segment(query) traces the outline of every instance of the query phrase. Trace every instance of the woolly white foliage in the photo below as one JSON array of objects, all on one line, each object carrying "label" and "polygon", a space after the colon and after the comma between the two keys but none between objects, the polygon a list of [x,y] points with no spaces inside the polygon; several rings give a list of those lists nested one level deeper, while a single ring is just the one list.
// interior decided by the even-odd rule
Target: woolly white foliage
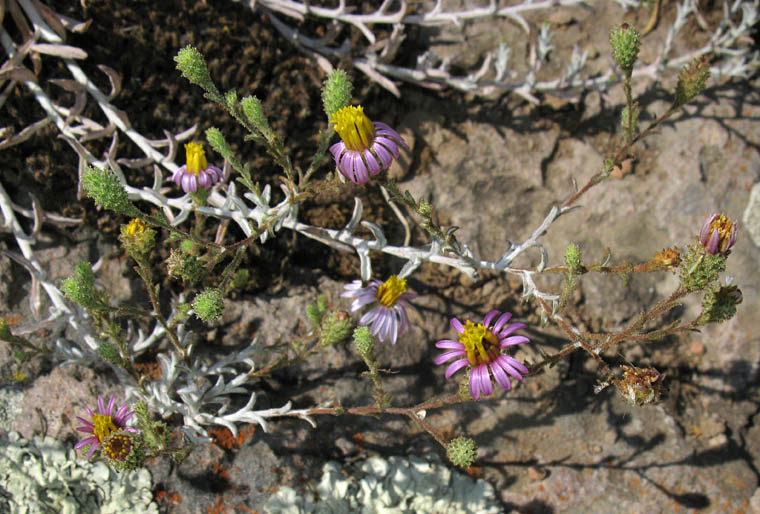
[{"label": "woolly white foliage", "polygon": [[280,487],[264,506],[266,513],[292,514],[348,514],[352,513],[375,514],[398,512],[449,514],[497,514],[502,512],[493,487],[484,480],[474,480],[437,462],[430,462],[413,456],[406,458],[392,456],[386,460],[380,457],[373,457],[362,462],[342,468],[337,462],[329,462],[323,466],[323,474],[318,484],[308,489],[314,493],[303,494],[289,487]]},{"label": "woolly white foliage", "polygon": [[[476,23],[480,20],[504,17],[514,21],[530,40],[532,28],[523,15],[530,12],[559,8],[594,9],[596,2],[575,0],[524,1],[518,4],[501,7],[496,0],[481,3],[465,2],[466,8],[447,7],[442,0],[433,3],[384,1],[374,12],[363,13],[358,2],[341,1],[335,9],[314,7],[310,2],[291,0],[250,0],[249,7],[265,12],[275,28],[290,41],[315,58],[325,70],[332,71],[331,59],[347,59],[359,70],[397,96],[401,94],[393,80],[399,80],[434,89],[447,87],[480,95],[511,91],[534,103],[538,103],[535,93],[569,89],[605,88],[621,79],[614,68],[596,77],[583,76],[585,59],[576,59],[560,78],[537,81],[536,74],[552,49],[550,23],[542,24],[528,54],[528,68],[523,77],[517,80],[507,72],[501,45],[481,57],[480,69],[457,76],[450,73],[450,60],[437,58],[432,50],[423,51],[413,68],[392,64],[406,30],[413,25],[453,25],[459,27],[465,22]],[[670,55],[675,37],[688,19],[698,15],[697,0],[683,0],[677,7],[677,15],[660,48],[655,63],[634,68],[633,76],[655,78],[665,69],[679,69],[695,58],[710,53],[720,58],[712,71],[732,77],[747,77],[760,61],[760,56],[747,41],[756,22],[759,0],[723,0],[723,17],[718,27],[712,31],[709,42],[696,50],[675,56]],[[299,26],[282,20],[281,16],[300,22],[307,18],[332,22],[325,37],[311,38],[303,34]],[[365,38],[357,43],[347,34],[343,40],[338,40],[341,25],[355,26]],[[637,9],[643,6],[639,0],[616,0],[624,10]],[[380,34],[385,34],[389,25],[393,26],[393,32],[383,39]]]}]

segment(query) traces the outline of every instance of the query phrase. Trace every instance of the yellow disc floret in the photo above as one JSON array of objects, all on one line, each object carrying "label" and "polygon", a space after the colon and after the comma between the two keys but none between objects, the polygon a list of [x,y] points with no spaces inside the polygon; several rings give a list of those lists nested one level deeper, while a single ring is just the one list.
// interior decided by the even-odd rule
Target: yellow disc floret
[{"label": "yellow disc floret", "polygon": [[721,252],[725,251],[730,237],[734,231],[735,228],[731,220],[726,215],[722,214],[711,223],[710,229],[710,233],[717,231],[719,235],[719,249]]},{"label": "yellow disc floret", "polygon": [[184,145],[186,150],[186,161],[187,171],[196,175],[197,176],[199,172],[208,169],[208,164],[202,144],[192,142]]},{"label": "yellow disc floret", "polygon": [[122,231],[126,236],[131,237],[138,237],[142,235],[146,230],[146,226],[144,222],[139,218],[135,218],[130,221]]},{"label": "yellow disc floret", "polygon": [[480,323],[476,324],[469,320],[464,324],[464,333],[459,334],[459,340],[465,347],[469,363],[474,366],[480,364],[493,362],[499,354],[499,341],[493,333]]},{"label": "yellow disc floret", "polygon": [[94,426],[93,433],[101,443],[105,439],[112,433],[118,431],[111,416],[99,414],[94,414],[92,417],[92,421]]},{"label": "yellow disc floret", "polygon": [[388,308],[393,307],[401,295],[406,292],[406,285],[407,281],[405,279],[401,279],[396,275],[392,275],[388,280],[378,287],[377,296],[376,294],[379,303]]},{"label": "yellow disc floret", "polygon": [[346,146],[349,150],[361,152],[369,148],[375,136],[375,129],[373,124],[369,118],[363,113],[363,107],[346,106],[336,112],[330,121],[335,124],[335,130],[339,135]]}]

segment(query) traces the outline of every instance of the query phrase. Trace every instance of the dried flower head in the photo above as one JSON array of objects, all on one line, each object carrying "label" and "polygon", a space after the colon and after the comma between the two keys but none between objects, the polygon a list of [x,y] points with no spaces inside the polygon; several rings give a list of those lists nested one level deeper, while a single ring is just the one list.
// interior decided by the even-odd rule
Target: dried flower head
[{"label": "dried flower head", "polygon": [[616,385],[621,394],[631,403],[634,405],[640,406],[658,401],[662,392],[662,386],[665,375],[661,374],[654,368],[648,368],[628,367],[630,366],[622,366],[624,373],[624,377]]},{"label": "dried flower head", "polygon": [[371,175],[373,176],[390,167],[394,158],[398,158],[399,153],[398,144],[410,149],[401,136],[387,125],[381,122],[372,122],[363,112],[363,107],[346,106],[337,111],[330,121],[335,124],[335,129],[341,138],[341,142],[332,145],[330,149],[340,173],[353,182],[358,185],[366,183]]},{"label": "dried flower head", "polygon": [[529,372],[528,368],[512,357],[501,352],[506,348],[530,341],[526,336],[512,336],[513,333],[525,327],[524,323],[507,323],[513,314],[506,312],[502,314],[497,310],[492,310],[484,318],[483,323],[474,324],[470,319],[463,324],[456,318],[452,318],[450,322],[459,335],[459,341],[447,340],[440,340],[434,345],[438,348],[450,350],[437,357],[434,362],[439,365],[457,357],[460,357],[448,366],[445,373],[447,379],[460,369],[470,366],[469,389],[471,397],[477,400],[481,395],[490,396],[493,392],[491,375],[502,389],[509,390],[511,385],[508,375],[520,380]]},{"label": "dried flower head", "polygon": [[708,253],[715,255],[726,255],[735,243],[737,235],[737,223],[730,220],[726,215],[715,213],[703,223],[700,233],[700,241]]},{"label": "dried flower head", "polygon": [[180,167],[173,175],[172,180],[183,189],[186,193],[195,193],[199,186],[206,189],[223,179],[223,173],[218,167],[208,164],[202,144],[192,142],[185,144],[186,154],[186,164]]},{"label": "dried flower head", "polygon": [[77,431],[88,433],[93,435],[75,444],[75,449],[79,449],[85,446],[90,445],[86,456],[89,458],[101,444],[113,434],[120,431],[125,431],[135,433],[139,433],[136,429],[126,426],[127,421],[135,414],[129,410],[129,404],[125,403],[114,414],[115,396],[111,397],[106,408],[102,397],[98,395],[98,414],[94,413],[89,407],[86,407],[89,419],[76,416],[85,426],[77,427]]},{"label": "dried flower head", "polygon": [[680,249],[673,247],[675,248],[668,248],[656,253],[655,254],[650,262],[653,267],[657,269],[668,269],[677,268],[681,262]]},{"label": "dried flower head", "polygon": [[387,281],[372,280],[366,287],[362,286],[362,282],[358,279],[344,286],[345,292],[340,295],[343,297],[354,298],[350,308],[351,312],[355,312],[367,305],[373,305],[371,309],[360,318],[359,325],[370,325],[372,333],[381,341],[391,340],[392,345],[396,343],[398,334],[411,326],[406,312],[406,308],[413,308],[408,301],[417,296],[407,291],[407,281],[393,274]]}]

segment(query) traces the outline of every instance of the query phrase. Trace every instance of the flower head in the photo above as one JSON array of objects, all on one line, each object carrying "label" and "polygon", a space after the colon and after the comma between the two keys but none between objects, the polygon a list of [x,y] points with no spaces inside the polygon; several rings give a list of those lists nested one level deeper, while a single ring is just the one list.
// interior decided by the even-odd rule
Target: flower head
[{"label": "flower head", "polygon": [[703,223],[700,233],[700,241],[708,253],[714,255],[718,254],[725,255],[735,243],[737,235],[737,223],[730,220],[726,215],[715,213]]},{"label": "flower head", "polygon": [[449,340],[440,340],[434,345],[438,348],[450,350],[436,357],[435,362],[437,366],[457,357],[459,358],[448,366],[445,373],[447,379],[460,369],[470,365],[469,388],[471,396],[477,400],[481,395],[490,396],[493,392],[491,374],[502,389],[509,390],[511,385],[508,375],[522,381],[522,375],[529,372],[528,368],[512,357],[501,352],[506,348],[530,341],[527,337],[510,335],[525,327],[524,323],[507,323],[513,314],[506,312],[502,314],[497,310],[492,310],[485,317],[482,324],[476,324],[469,320],[462,324],[456,317],[450,320],[451,325],[459,334],[459,341]]},{"label": "flower head", "polygon": [[104,451],[108,458],[122,462],[126,460],[126,459],[132,451],[132,442],[131,437],[122,432],[117,432],[109,437],[103,444]]},{"label": "flower head", "polygon": [[223,177],[223,173],[218,167],[208,164],[202,144],[192,142],[184,145],[186,150],[186,164],[180,167],[173,175],[172,180],[183,189],[186,193],[194,193],[198,190],[198,186],[204,188],[208,188],[220,181]]},{"label": "flower head", "polygon": [[[87,456],[89,458],[101,444],[113,434],[120,431],[125,431],[135,433],[139,433],[136,429],[126,426],[126,423],[135,413],[129,410],[129,404],[125,403],[114,414],[115,396],[111,397],[106,408],[102,397],[98,395],[98,414],[94,413],[89,407],[86,407],[89,419],[76,416],[85,426],[77,427],[77,431],[93,434],[75,445],[76,450],[88,445],[90,446]],[[122,444],[123,442],[114,442],[114,444]],[[115,446],[113,451],[116,452]]]},{"label": "flower head", "polygon": [[344,287],[345,292],[340,295],[344,297],[354,298],[350,308],[351,312],[356,312],[366,305],[373,304],[373,307],[360,318],[359,325],[371,325],[371,331],[381,342],[390,338],[391,343],[395,345],[399,333],[411,326],[406,312],[406,308],[413,308],[408,300],[413,299],[416,295],[407,291],[406,280],[393,275],[386,281],[373,280],[364,288],[360,280],[356,280]]},{"label": "flower head", "polygon": [[372,122],[363,112],[363,107],[346,106],[336,112],[331,120],[342,141],[331,146],[330,151],[334,158],[339,171],[347,178],[358,185],[366,183],[371,175],[373,176],[390,167],[393,160],[399,156],[398,144],[408,149],[408,145],[398,133],[382,122]]}]

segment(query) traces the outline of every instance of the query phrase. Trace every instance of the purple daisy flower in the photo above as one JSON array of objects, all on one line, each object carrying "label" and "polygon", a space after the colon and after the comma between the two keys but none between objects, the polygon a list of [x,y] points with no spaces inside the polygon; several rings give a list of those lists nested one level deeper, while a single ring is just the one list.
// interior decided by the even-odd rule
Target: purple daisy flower
[{"label": "purple daisy flower", "polygon": [[363,112],[363,107],[346,106],[335,113],[330,121],[335,124],[335,128],[342,140],[331,146],[330,151],[334,158],[338,169],[342,175],[358,185],[366,183],[371,175],[373,176],[390,167],[393,160],[399,157],[399,144],[409,150],[409,147],[400,135],[386,124],[381,122],[372,122]]},{"label": "purple daisy flower", "polygon": [[90,458],[97,448],[112,434],[119,431],[125,431],[134,433],[138,433],[138,430],[126,426],[126,422],[134,415],[134,412],[129,410],[129,404],[125,403],[114,414],[115,396],[112,396],[106,408],[102,397],[98,395],[98,414],[94,413],[89,407],[86,407],[89,419],[76,416],[85,426],[75,428],[78,431],[88,433],[93,435],[75,444],[75,449],[79,449],[85,446],[90,445],[87,457]]},{"label": "purple daisy flower", "polygon": [[345,292],[340,295],[343,297],[354,298],[350,308],[351,312],[355,312],[367,305],[374,304],[374,306],[359,319],[359,325],[370,325],[371,333],[381,341],[390,340],[392,345],[396,343],[398,334],[411,326],[406,311],[407,307],[413,309],[412,305],[407,301],[417,296],[406,290],[406,280],[393,275],[384,283],[373,279],[365,288],[360,280],[356,280],[344,286]]},{"label": "purple daisy flower", "polygon": [[736,241],[737,233],[737,223],[730,220],[726,215],[715,213],[703,223],[700,233],[700,242],[705,248],[707,252],[713,255],[719,254],[726,255]]},{"label": "purple daisy flower", "polygon": [[450,320],[451,326],[459,333],[459,341],[443,340],[436,342],[435,347],[450,350],[435,358],[435,364],[440,365],[454,358],[460,357],[448,366],[445,373],[447,379],[464,367],[471,366],[469,381],[470,394],[476,401],[481,395],[490,396],[493,392],[491,376],[495,379],[498,385],[506,391],[512,387],[508,375],[522,381],[522,375],[529,373],[528,368],[512,357],[501,352],[506,348],[530,341],[526,336],[512,336],[513,333],[525,327],[524,323],[507,323],[513,314],[506,312],[500,315],[500,311],[492,310],[485,316],[482,324],[476,324],[469,320],[462,324],[456,317]]},{"label": "purple daisy flower", "polygon": [[187,193],[193,193],[197,192],[199,186],[203,188],[208,189],[224,177],[222,170],[213,165],[209,165],[206,158],[205,153],[201,144],[192,142],[184,145],[186,150],[186,164],[180,167],[172,176],[172,180],[178,185]]}]

